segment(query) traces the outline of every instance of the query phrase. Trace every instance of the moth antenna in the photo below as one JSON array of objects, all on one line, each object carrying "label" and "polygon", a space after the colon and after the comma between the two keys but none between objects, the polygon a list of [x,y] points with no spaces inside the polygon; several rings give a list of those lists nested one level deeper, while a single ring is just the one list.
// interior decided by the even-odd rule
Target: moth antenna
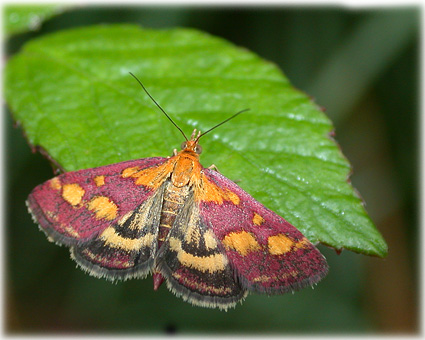
[{"label": "moth antenna", "polygon": [[232,116],[228,118],[222,122],[216,125],[205,132],[197,136],[196,141],[197,142],[199,141],[200,137],[201,137],[218,127],[225,123],[234,118],[240,114],[249,110],[251,110],[248,108],[243,110],[242,110],[238,112]]},{"label": "moth antenna", "polygon": [[136,79],[136,80],[141,86],[146,93],[155,104],[164,114],[171,122],[182,134],[186,140],[187,142],[188,140],[188,139],[182,130],[172,119],[165,111],[155,100],[150,94],[140,80],[131,72],[128,73]]}]

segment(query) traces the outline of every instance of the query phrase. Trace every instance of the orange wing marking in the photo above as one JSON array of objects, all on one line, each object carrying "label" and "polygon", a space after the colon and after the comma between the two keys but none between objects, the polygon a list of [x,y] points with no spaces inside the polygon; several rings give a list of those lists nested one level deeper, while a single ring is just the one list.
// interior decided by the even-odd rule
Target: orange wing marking
[{"label": "orange wing marking", "polygon": [[225,188],[221,188],[215,184],[210,181],[206,176],[202,174],[201,177],[200,186],[196,187],[195,194],[198,201],[214,202],[220,205],[225,201],[230,201],[235,205],[239,205],[241,199],[235,193]]},{"label": "orange wing marking", "polygon": [[224,270],[228,263],[227,257],[220,253],[207,256],[195,256],[189,253],[185,252],[182,248],[181,241],[176,238],[172,237],[169,239],[170,249],[177,253],[177,258],[184,266],[196,269],[203,272],[208,272],[212,273]]},{"label": "orange wing marking", "polygon": [[59,178],[57,177],[56,177],[50,180],[50,187],[55,190],[60,190],[62,186]]},{"label": "orange wing marking", "polygon": [[99,176],[95,176],[93,179],[97,187],[103,186],[105,183],[105,176],[101,175]]},{"label": "orange wing marking", "polygon": [[258,226],[259,226],[265,222],[264,218],[258,214],[254,212],[253,223]]},{"label": "orange wing marking", "polygon": [[251,233],[244,231],[238,232],[232,232],[225,236],[222,242],[227,249],[233,249],[237,251],[240,255],[245,256],[250,252],[257,251],[261,249],[261,247],[255,238]]},{"label": "orange wing marking", "polygon": [[288,252],[292,251],[293,248],[305,248],[309,246],[310,242],[305,238],[300,239],[302,240],[296,241],[289,237],[283,234],[277,234],[268,238],[268,247],[270,254],[275,255],[282,255]]},{"label": "orange wing marking", "polygon": [[142,185],[153,189],[157,189],[170,174],[173,169],[174,165],[174,161],[171,157],[167,162],[158,166],[144,169],[138,171],[138,167],[128,168],[122,171],[122,177],[126,178],[129,177],[135,178],[135,185]]},{"label": "orange wing marking", "polygon": [[87,205],[88,210],[95,212],[96,218],[97,219],[101,219],[112,220],[116,218],[118,214],[118,206],[107,197],[103,196],[97,196],[92,199]]},{"label": "orange wing marking", "polygon": [[85,190],[78,184],[75,183],[71,184],[67,184],[63,185],[62,198],[67,202],[73,206],[80,204],[85,193]]}]

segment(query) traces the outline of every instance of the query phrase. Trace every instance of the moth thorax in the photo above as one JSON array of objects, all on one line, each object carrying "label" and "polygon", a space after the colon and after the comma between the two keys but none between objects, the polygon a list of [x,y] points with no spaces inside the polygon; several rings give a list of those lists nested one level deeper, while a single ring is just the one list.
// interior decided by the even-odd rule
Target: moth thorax
[{"label": "moth thorax", "polygon": [[189,186],[178,187],[174,186],[171,181],[169,182],[164,194],[162,207],[160,221],[158,236],[158,249],[159,249],[173,226],[177,216],[179,215],[189,193]]},{"label": "moth thorax", "polygon": [[191,156],[186,153],[178,158],[178,160],[175,165],[171,178],[173,185],[177,187],[182,187],[188,185],[190,181],[193,174],[194,160]]}]

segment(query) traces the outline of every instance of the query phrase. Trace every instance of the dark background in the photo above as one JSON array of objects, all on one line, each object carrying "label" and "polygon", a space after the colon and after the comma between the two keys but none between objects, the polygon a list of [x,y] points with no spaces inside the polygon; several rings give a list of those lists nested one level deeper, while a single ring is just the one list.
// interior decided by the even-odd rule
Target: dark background
[{"label": "dark background", "polygon": [[31,220],[24,203],[26,197],[34,187],[53,176],[49,163],[39,154],[33,154],[19,129],[14,129],[10,113],[5,113],[6,151],[6,211],[5,238],[6,254],[5,325],[7,333],[107,333],[111,332],[144,334],[189,333],[276,334],[321,333],[360,334],[409,334],[418,332],[418,203],[419,43],[420,9],[414,7],[351,9],[340,7],[164,7],[75,7],[44,23],[39,31],[17,35],[6,41],[6,59],[18,51],[23,43],[38,36],[68,28],[101,23],[130,22],[153,28],[176,27],[196,28],[224,38],[278,64],[295,86],[313,97],[335,123],[337,141],[353,166],[352,182],[367,203],[366,208],[388,243],[390,253],[386,259],[373,258],[344,251],[339,255],[329,248],[320,246],[330,265],[330,274],[312,290],[308,288],[294,294],[271,297],[251,294],[244,303],[227,312],[193,307],[172,295],[164,286],[157,292],[153,291],[151,278],[122,282],[115,284],[88,276],[71,262],[67,249],[50,244]]}]

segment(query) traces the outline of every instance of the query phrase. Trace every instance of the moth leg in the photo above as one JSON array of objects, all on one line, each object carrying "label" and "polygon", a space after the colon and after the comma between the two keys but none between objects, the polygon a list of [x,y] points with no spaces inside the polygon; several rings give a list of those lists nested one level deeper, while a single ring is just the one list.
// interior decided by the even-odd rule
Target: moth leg
[{"label": "moth leg", "polygon": [[173,149],[173,152],[171,156],[167,156],[167,160],[168,159],[172,157],[177,155],[178,153],[177,149]]},{"label": "moth leg", "polygon": [[[213,164],[209,166],[208,169],[213,170],[219,173],[221,173],[218,168],[215,164]],[[236,180],[233,180],[234,183],[238,183],[242,181],[239,179]]]},{"label": "moth leg", "polygon": [[219,173],[220,173],[219,169],[218,168],[215,164],[212,164],[207,168],[213,170]]}]

